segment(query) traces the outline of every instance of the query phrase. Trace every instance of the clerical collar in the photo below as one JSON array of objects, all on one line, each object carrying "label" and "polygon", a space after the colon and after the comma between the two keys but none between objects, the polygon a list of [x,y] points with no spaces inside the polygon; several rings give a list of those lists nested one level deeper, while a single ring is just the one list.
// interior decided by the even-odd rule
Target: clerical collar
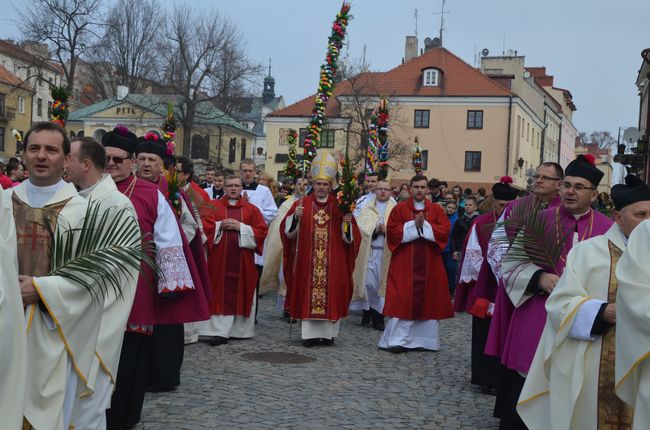
[{"label": "clerical collar", "polygon": [[629,238],[625,235],[621,226],[619,224],[618,226],[619,230],[623,239],[623,241],[626,247],[627,247]]},{"label": "clerical collar", "polygon": [[25,189],[29,199],[30,206],[36,208],[41,208],[54,196],[59,189],[66,185],[66,182],[61,179],[58,183],[47,186],[38,186],[33,184],[30,180],[24,181],[25,185]]},{"label": "clerical collar", "polygon": [[79,195],[87,199],[97,187],[101,181],[101,179],[98,181],[93,185],[87,188],[80,190],[78,190]]},{"label": "clerical collar", "polygon": [[414,199],[413,202],[414,206],[416,210],[423,210],[425,207],[425,200],[419,201],[419,202]]},{"label": "clerical collar", "polygon": [[573,213],[573,217],[577,220],[586,215],[591,211],[591,208],[589,209],[585,212],[581,214],[578,215],[574,214]]},{"label": "clerical collar", "polygon": [[240,200],[238,199],[230,199],[229,197],[228,201],[229,205],[233,206]]},{"label": "clerical collar", "polygon": [[218,189],[214,188],[214,186],[213,185],[212,192],[213,196],[211,197],[214,199],[221,198],[225,193],[226,192],[222,189],[224,188]]},{"label": "clerical collar", "polygon": [[258,185],[254,180],[251,184],[247,185],[243,184],[243,190],[256,190],[258,186]]}]

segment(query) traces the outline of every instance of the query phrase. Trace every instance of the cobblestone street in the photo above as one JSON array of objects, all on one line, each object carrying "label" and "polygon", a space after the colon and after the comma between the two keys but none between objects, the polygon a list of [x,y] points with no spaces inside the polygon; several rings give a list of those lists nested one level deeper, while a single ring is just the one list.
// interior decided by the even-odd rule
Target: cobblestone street
[{"label": "cobblestone street", "polygon": [[[469,383],[470,333],[471,321],[466,314],[441,323],[441,350],[437,352],[413,352],[397,355],[376,349],[381,332],[359,325],[360,316],[352,315],[342,322],[340,334],[333,347],[304,348],[300,343],[299,323],[293,326],[293,337],[289,340],[289,324],[280,318],[275,309],[275,297],[268,295],[261,300],[255,339],[232,341],[227,345],[212,347],[205,343],[186,346],[181,386],[171,393],[147,393],[141,428],[148,429],[405,429],[495,429],[499,424],[492,416],[494,397],[483,394]],[[246,353],[282,352],[304,355],[315,361],[299,364],[272,364],[247,358]]]}]

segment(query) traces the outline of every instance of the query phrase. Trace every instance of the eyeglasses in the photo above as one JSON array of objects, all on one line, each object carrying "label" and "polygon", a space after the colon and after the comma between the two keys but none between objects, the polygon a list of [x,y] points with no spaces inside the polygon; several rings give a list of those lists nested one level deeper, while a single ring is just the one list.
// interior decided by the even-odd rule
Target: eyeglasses
[{"label": "eyeglasses", "polygon": [[562,178],[552,177],[547,176],[543,175],[536,174],[531,177],[535,180],[536,180],[544,182],[548,181],[557,180],[557,181],[562,180]]},{"label": "eyeglasses", "polygon": [[130,157],[124,157],[110,156],[106,156],[107,164],[113,161],[114,164],[121,164],[126,160],[132,158]]},{"label": "eyeglasses", "polygon": [[584,190],[597,190],[597,188],[595,187],[589,187],[579,183],[575,184],[573,184],[569,182],[563,182],[562,184],[562,188],[566,190],[573,188],[576,192],[580,192]]}]

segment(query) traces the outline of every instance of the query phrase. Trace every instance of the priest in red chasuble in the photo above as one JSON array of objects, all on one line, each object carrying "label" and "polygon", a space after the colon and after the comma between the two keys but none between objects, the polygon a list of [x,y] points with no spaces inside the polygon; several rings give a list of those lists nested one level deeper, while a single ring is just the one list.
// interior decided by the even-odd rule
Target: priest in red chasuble
[{"label": "priest in red chasuble", "polygon": [[197,324],[199,335],[210,336],[210,343],[214,346],[227,343],[229,338],[250,338],[254,335],[255,319],[255,294],[258,275],[254,260],[255,252],[261,253],[267,232],[267,226],[259,209],[240,196],[243,186],[241,178],[231,175],[225,179],[225,194],[223,198],[209,202],[214,209],[207,212],[203,218],[203,223],[209,244],[208,267],[210,278],[212,295],[210,303],[211,319]]},{"label": "priest in red chasuble", "polygon": [[330,193],[337,174],[337,163],[333,156],[326,152],[321,152],[313,161],[311,171],[315,192],[295,202],[281,223],[280,230],[283,244],[284,260],[283,271],[287,286],[285,309],[292,318],[300,319],[303,345],[307,347],[318,345],[331,346],[338,335],[340,318],[347,316],[353,289],[352,273],[361,238],[359,230],[351,214],[344,214],[339,210],[336,198]]},{"label": "priest in red chasuble", "polygon": [[387,241],[392,254],[388,275],[384,314],[390,318],[378,346],[396,353],[418,348],[433,350],[439,350],[438,320],[453,317],[453,310],[441,253],[449,239],[450,223],[442,207],[429,201],[425,197],[428,181],[424,175],[416,175],[411,179],[410,184],[412,197],[396,205],[389,217],[387,225]]}]

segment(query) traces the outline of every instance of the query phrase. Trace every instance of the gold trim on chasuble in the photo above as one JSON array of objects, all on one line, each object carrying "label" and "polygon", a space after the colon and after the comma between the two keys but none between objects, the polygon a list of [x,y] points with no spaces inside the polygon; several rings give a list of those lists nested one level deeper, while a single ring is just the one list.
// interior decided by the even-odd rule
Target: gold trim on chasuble
[{"label": "gold trim on chasuble", "polygon": [[326,317],[327,296],[329,243],[329,224],[330,216],[325,210],[314,205],[314,209],[318,209],[313,216],[314,221],[313,238],[312,265],[312,280],[310,314],[314,316],[319,316]]},{"label": "gold trim on chasuble", "polygon": [[[615,393],[615,340],[616,326],[612,326],[602,337],[602,341],[599,370],[598,389],[598,430],[607,430],[632,429],[633,410],[624,402],[617,397]],[[616,300],[616,293],[618,285],[615,274],[616,265],[623,252],[610,241],[608,243],[611,259],[608,295],[607,301],[614,304]]]}]

